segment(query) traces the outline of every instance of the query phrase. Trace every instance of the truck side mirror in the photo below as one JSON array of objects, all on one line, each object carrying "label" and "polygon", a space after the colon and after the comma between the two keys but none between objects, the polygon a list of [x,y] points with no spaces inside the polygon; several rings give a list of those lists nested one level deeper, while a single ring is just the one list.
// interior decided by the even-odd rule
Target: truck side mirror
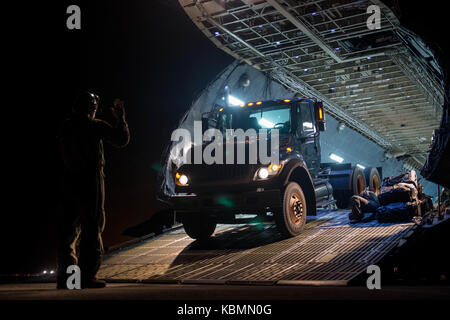
[{"label": "truck side mirror", "polygon": [[315,105],[316,125],[318,130],[321,131],[325,131],[326,128],[325,123],[325,115],[323,105],[324,104],[320,101],[315,104]]}]

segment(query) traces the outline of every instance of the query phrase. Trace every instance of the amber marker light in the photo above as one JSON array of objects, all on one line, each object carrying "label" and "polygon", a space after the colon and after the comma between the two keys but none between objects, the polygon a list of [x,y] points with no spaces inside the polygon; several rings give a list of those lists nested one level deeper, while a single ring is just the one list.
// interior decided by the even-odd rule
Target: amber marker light
[{"label": "amber marker light", "polygon": [[255,104],[252,102],[247,104],[249,105],[247,106],[253,106]]},{"label": "amber marker light", "polygon": [[221,108],[220,107],[219,112],[222,112],[224,109],[225,108]]},{"label": "amber marker light", "polygon": [[261,105],[262,103],[262,101],[258,101],[257,103],[256,101],[256,105]]},{"label": "amber marker light", "polygon": [[282,166],[281,164],[270,164],[268,168],[268,172],[270,173],[274,173],[280,170]]},{"label": "amber marker light", "polygon": [[292,148],[288,147],[287,146],[286,151],[290,153],[291,151],[292,153]]},{"label": "amber marker light", "polygon": [[240,106],[241,108],[245,107],[245,104],[241,104]]},{"label": "amber marker light", "polygon": [[283,102],[288,103],[292,100],[289,99],[284,99]]},{"label": "amber marker light", "polygon": [[319,114],[319,120],[324,120],[323,108],[319,108],[318,110]]}]

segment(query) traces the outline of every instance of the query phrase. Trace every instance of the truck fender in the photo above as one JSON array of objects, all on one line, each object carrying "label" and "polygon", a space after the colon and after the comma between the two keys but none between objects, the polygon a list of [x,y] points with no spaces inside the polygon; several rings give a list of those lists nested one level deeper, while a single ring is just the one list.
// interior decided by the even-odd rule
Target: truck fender
[{"label": "truck fender", "polygon": [[299,184],[303,191],[307,201],[307,215],[317,215],[316,208],[316,203],[315,192],[312,178],[307,168],[305,163],[299,159],[292,159],[287,162],[283,171],[285,176],[284,177],[284,186],[286,187],[289,182],[293,181]]}]

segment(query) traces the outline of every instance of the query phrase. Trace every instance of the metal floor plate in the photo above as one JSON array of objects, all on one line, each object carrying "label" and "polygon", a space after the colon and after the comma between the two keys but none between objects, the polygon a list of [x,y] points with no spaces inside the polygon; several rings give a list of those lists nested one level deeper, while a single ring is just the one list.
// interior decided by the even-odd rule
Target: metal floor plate
[{"label": "metal floor plate", "polygon": [[206,244],[201,244],[188,237],[182,228],[174,230],[113,253],[106,256],[99,272],[98,277],[112,281],[174,282],[187,283],[196,283],[297,284],[345,284],[362,272],[371,264],[375,264],[396,246],[401,238],[415,224],[411,223],[394,224],[390,223],[381,224],[376,221],[357,224],[349,224],[347,211],[323,211],[318,216],[309,219],[302,234],[291,239],[282,239],[273,224],[219,225],[211,241]]}]

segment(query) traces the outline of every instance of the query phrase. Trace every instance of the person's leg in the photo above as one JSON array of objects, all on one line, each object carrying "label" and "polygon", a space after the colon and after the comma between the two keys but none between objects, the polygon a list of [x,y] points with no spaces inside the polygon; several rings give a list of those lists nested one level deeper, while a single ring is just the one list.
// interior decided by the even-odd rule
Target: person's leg
[{"label": "person's leg", "polygon": [[76,249],[77,242],[80,234],[80,200],[76,192],[75,183],[74,181],[65,181],[63,188],[63,212],[61,212],[58,221],[58,238],[57,261],[57,288],[66,288],[66,283],[68,275],[66,272],[69,265],[77,265],[78,261]]},{"label": "person's leg", "polygon": [[81,271],[82,283],[83,281],[85,287],[93,286],[98,287],[95,282],[96,276],[101,264],[102,256],[104,252],[102,238],[101,236],[103,231],[105,222],[104,201],[104,185],[103,176],[101,175],[92,180],[89,187],[86,189],[91,191],[86,194],[86,201],[83,212],[81,222],[81,226],[80,255],[79,264]]}]

